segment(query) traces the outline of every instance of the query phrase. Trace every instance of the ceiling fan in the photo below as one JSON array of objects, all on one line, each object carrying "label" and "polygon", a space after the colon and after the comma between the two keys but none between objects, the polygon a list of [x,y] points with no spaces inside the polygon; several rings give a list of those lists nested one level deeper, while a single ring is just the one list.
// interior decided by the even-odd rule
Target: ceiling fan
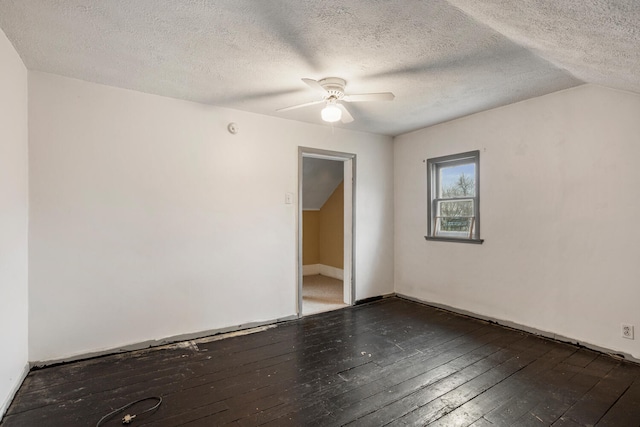
[{"label": "ceiling fan", "polygon": [[275,111],[280,112],[325,103],[325,107],[322,109],[321,114],[322,119],[327,122],[334,122],[341,121],[344,123],[351,123],[354,119],[343,103],[348,102],[390,101],[394,99],[394,94],[389,92],[379,93],[353,94],[345,94],[346,80],[335,77],[329,77],[318,81],[306,77],[301,80],[314,90],[322,94],[323,99],[279,109]]}]

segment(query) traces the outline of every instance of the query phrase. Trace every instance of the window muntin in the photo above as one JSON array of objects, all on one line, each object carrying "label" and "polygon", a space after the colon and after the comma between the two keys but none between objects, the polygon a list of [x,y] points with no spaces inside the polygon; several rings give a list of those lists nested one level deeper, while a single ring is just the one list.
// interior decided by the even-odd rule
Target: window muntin
[{"label": "window muntin", "polygon": [[427,161],[427,172],[429,207],[429,219],[427,239],[442,240],[454,240],[480,242],[479,223],[479,151],[478,151],[431,159]]}]

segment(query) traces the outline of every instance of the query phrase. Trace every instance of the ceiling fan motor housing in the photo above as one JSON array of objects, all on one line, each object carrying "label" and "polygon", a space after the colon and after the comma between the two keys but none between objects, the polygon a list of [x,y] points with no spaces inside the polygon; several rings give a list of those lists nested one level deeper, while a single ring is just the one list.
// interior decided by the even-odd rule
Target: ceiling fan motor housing
[{"label": "ceiling fan motor housing", "polygon": [[332,77],[328,77],[317,82],[327,91],[327,99],[334,99],[339,100],[343,98],[345,94],[345,89],[346,81],[340,78]]}]

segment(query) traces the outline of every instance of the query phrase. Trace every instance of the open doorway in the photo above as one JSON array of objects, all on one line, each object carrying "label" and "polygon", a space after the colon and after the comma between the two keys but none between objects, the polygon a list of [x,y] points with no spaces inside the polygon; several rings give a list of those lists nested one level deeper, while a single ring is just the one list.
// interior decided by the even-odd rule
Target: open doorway
[{"label": "open doorway", "polygon": [[298,252],[298,315],[305,315],[337,309],[352,304],[354,300],[353,241],[353,181],[355,166],[355,155],[300,147],[299,152],[299,179]]}]

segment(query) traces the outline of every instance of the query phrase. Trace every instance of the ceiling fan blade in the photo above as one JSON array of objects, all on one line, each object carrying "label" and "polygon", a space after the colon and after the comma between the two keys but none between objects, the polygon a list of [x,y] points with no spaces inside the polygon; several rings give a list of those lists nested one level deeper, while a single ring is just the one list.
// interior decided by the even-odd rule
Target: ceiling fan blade
[{"label": "ceiling fan blade", "polygon": [[376,93],[358,94],[346,95],[341,99],[348,102],[358,102],[381,101],[390,101],[395,98],[394,94],[389,92],[382,93]]},{"label": "ceiling fan blade", "polygon": [[326,101],[324,100],[320,100],[316,101],[313,101],[306,103],[296,105],[279,109],[276,110],[276,112],[281,112],[295,109],[309,106],[317,104],[323,103]]},{"label": "ceiling fan blade", "polygon": [[354,119],[347,109],[343,104],[338,103],[337,105],[340,110],[342,111],[342,115],[341,122],[344,123],[349,123],[354,121]]},{"label": "ceiling fan blade", "polygon": [[311,79],[307,78],[303,78],[302,81],[306,83],[309,87],[325,96],[327,95],[327,92],[318,81]]}]

